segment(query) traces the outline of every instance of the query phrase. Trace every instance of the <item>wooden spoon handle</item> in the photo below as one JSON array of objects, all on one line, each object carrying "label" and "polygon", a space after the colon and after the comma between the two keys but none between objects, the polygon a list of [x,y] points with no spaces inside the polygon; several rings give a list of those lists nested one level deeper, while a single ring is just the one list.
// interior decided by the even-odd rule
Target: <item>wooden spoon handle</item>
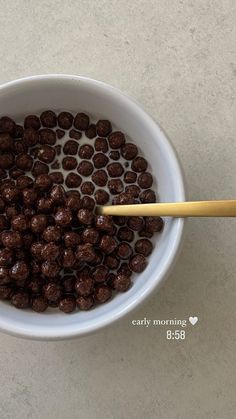
[{"label": "wooden spoon handle", "polygon": [[187,202],[165,203],[138,204],[132,205],[123,205],[101,206],[97,208],[97,213],[103,215],[132,216],[160,216],[183,217],[236,217],[236,200],[220,200],[216,201],[205,201]]}]

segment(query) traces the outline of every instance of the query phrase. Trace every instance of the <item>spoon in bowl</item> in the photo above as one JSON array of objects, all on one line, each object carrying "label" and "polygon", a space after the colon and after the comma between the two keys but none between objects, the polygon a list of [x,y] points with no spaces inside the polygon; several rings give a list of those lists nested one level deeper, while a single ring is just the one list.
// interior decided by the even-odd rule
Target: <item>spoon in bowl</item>
[{"label": "spoon in bowl", "polygon": [[210,201],[179,202],[169,203],[155,203],[143,204],[121,205],[102,206],[98,206],[96,210],[97,214],[102,215],[125,216],[160,216],[183,217],[236,217],[236,200],[214,200]]}]

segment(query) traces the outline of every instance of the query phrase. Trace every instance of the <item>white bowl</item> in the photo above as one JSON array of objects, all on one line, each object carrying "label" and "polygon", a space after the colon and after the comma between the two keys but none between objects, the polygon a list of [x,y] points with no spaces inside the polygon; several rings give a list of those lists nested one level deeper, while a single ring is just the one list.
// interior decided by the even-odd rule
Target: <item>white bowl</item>
[{"label": "white bowl", "polygon": [[[107,118],[118,128],[124,131],[140,148],[150,164],[152,172],[157,180],[159,197],[162,202],[185,201],[185,191],[182,173],[176,154],[162,130],[144,110],[132,99],[117,89],[104,83],[84,77],[64,75],[44,75],[30,77],[10,82],[0,86],[0,115],[7,115],[20,122],[26,114],[38,113],[45,109],[77,111],[84,111],[89,113],[93,116]],[[121,318],[140,304],[157,289],[169,273],[181,247],[184,223],[183,219],[170,219],[166,219],[164,231],[159,236],[155,247],[145,271],[134,279],[133,285],[128,292],[115,296],[112,300],[88,312],[77,312],[67,315],[56,310],[38,314],[29,310],[17,310],[8,303],[0,301],[0,330],[13,335],[35,339],[63,339],[81,336],[97,330]]]}]

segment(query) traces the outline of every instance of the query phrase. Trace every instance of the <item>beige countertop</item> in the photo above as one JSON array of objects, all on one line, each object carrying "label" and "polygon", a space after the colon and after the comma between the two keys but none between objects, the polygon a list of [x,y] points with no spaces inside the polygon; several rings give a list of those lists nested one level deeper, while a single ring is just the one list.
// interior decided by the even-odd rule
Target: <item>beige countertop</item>
[{"label": "beige countertop", "polygon": [[[1,334],[0,357],[0,415],[1,419],[44,418],[123,419],[234,419],[236,415],[235,389],[236,343],[236,260],[235,253],[236,219],[190,219],[188,223],[183,251],[174,270],[160,291],[148,302],[126,318],[100,333],[78,340],[62,342],[31,342]],[[199,1],[189,0],[110,0],[72,0],[68,1],[54,0],[0,0],[0,49],[1,53],[0,82],[34,74],[55,73],[82,74],[111,83],[136,98],[164,128],[172,140],[179,154],[185,171],[190,199],[236,198],[236,166],[235,162],[236,144],[236,52],[235,48],[236,30],[236,3],[232,0]],[[189,316],[198,316],[199,320],[195,326],[186,326],[186,340],[166,340],[167,326],[133,326],[132,319],[188,319]]]}]

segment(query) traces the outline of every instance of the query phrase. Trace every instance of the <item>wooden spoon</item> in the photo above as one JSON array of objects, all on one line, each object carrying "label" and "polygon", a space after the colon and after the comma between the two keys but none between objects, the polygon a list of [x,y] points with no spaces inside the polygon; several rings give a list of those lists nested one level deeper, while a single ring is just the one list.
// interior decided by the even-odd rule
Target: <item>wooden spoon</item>
[{"label": "wooden spoon", "polygon": [[186,202],[164,203],[137,204],[127,205],[98,206],[96,210],[97,214],[104,215],[127,216],[160,216],[183,217],[236,217],[236,200],[216,200],[214,201],[204,201]]}]

